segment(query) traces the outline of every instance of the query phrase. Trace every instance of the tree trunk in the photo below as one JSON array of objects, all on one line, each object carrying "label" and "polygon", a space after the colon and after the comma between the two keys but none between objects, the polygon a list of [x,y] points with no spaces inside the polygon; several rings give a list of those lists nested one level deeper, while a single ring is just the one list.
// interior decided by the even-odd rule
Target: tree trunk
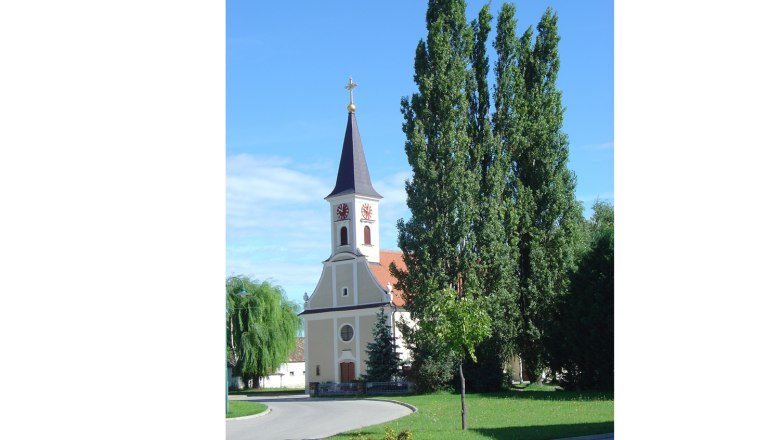
[{"label": "tree trunk", "polygon": [[234,341],[233,319],[231,315],[229,320],[230,326],[230,335],[231,349],[233,356],[234,367],[235,366],[237,366],[238,362],[238,358]]},{"label": "tree trunk", "polygon": [[467,430],[466,414],[465,393],[465,380],[462,367],[463,361],[462,359],[459,364],[459,368],[461,387],[461,400],[462,412],[461,410],[462,418],[462,430]]},{"label": "tree trunk", "polygon": [[538,385],[542,385],[544,383],[545,375],[544,371],[541,371],[538,376],[535,383]]},{"label": "tree trunk", "polygon": [[256,389],[259,389],[260,387],[260,375],[258,374],[259,375],[254,375],[252,379],[252,387]]}]

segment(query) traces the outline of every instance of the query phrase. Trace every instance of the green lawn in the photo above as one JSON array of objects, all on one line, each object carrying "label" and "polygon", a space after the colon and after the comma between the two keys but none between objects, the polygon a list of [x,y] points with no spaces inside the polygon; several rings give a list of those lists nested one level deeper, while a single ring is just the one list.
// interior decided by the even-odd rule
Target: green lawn
[{"label": "green lawn", "polygon": [[534,390],[538,387],[530,386],[526,390],[484,394],[467,394],[466,399],[469,431],[461,432],[460,405],[460,395],[455,393],[443,393],[414,396],[399,396],[394,399],[412,404],[418,408],[418,412],[394,421],[335,436],[332,439],[350,439],[360,433],[378,440],[383,437],[385,425],[391,427],[397,432],[410,429],[415,440],[454,438],[463,439],[512,439],[537,440],[589,435],[614,432],[614,398],[612,392],[579,392]]},{"label": "green lawn", "polygon": [[255,402],[245,401],[230,401],[226,418],[230,418],[246,416],[257,414],[262,412],[266,410],[267,406],[263,404]]},{"label": "green lawn", "polygon": [[233,390],[229,391],[229,395],[262,395],[285,394],[300,394],[305,392],[305,388],[268,388],[260,389],[248,388],[250,389],[238,390]]}]

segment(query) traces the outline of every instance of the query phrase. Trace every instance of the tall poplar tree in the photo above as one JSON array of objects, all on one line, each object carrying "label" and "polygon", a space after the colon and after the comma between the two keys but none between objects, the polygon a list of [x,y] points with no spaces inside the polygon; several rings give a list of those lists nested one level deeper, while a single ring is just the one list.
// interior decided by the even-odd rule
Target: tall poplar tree
[{"label": "tall poplar tree", "polygon": [[575,177],[568,167],[568,140],[562,130],[564,109],[556,82],[559,69],[557,15],[548,8],[536,28],[537,36],[530,27],[518,38],[514,5],[503,4],[497,24],[494,98],[495,110],[491,116],[486,44],[492,18],[486,5],[471,26],[466,23],[464,2],[455,0],[430,0],[426,16],[428,38],[417,45],[414,78],[419,91],[402,101],[407,156],[414,174],[406,186],[411,217],[409,222],[399,221],[399,247],[403,250],[407,271],[400,272],[391,267],[407,297],[407,308],[416,320],[430,319],[436,292],[452,287],[460,297],[480,297],[491,319],[490,338],[475,347],[478,355],[486,354],[482,365],[469,365],[478,369],[490,364],[498,371],[510,354],[520,354],[533,379],[539,379],[545,363],[544,331],[559,298],[569,290],[569,273],[574,269],[582,220],[582,208],[575,198]]},{"label": "tall poplar tree", "polygon": [[[447,319],[470,317],[462,312],[479,290],[475,226],[477,219],[480,184],[480,170],[474,167],[474,123],[483,124],[487,119],[473,119],[471,111],[476,82],[471,65],[474,45],[474,30],[466,21],[464,0],[430,0],[426,14],[427,40],[419,42],[416,50],[414,79],[419,89],[410,99],[402,98],[403,128],[407,138],[405,148],[413,173],[412,179],[406,183],[407,203],[411,213],[409,221],[398,220],[399,244],[408,270],[404,271],[391,268],[406,296],[406,307],[419,325],[418,333],[436,332],[420,339],[438,340],[462,359],[467,353],[473,357],[475,344],[482,339],[465,341],[454,338],[457,332],[447,332],[454,337],[440,338],[439,329],[456,328]],[[452,304],[452,313],[441,314],[441,292],[455,292],[457,298]],[[463,430],[465,427],[465,384],[461,360],[460,367]]]},{"label": "tall poplar tree", "polygon": [[469,68],[472,48],[472,30],[465,20],[465,3],[461,0],[430,0],[426,16],[428,35],[427,40],[418,42],[415,59],[415,82],[420,90],[410,98],[403,98],[401,104],[404,119],[403,128],[407,138],[405,148],[413,173],[412,179],[406,182],[407,204],[412,214],[409,221],[398,220],[399,246],[403,252],[407,270],[402,272],[394,270],[399,286],[407,293],[406,306],[414,318],[424,318],[431,293],[447,288],[453,288],[460,294],[473,287],[475,233],[473,229],[480,173],[470,167],[469,95],[472,74]]},{"label": "tall poplar tree", "polygon": [[568,274],[574,268],[576,235],[582,215],[582,207],[575,197],[575,177],[568,167],[568,139],[562,130],[564,109],[556,83],[560,62],[557,48],[560,38],[557,32],[557,15],[548,7],[537,26],[537,35],[532,45],[532,32],[530,28],[519,38],[515,34],[516,22],[514,5],[504,4],[499,15],[495,47],[497,51],[494,128],[508,161],[507,187],[505,193],[507,239],[510,245],[514,287],[518,309],[517,320],[518,332],[515,346],[534,380],[539,380],[544,366],[543,332],[558,297],[569,290]]},{"label": "tall poplar tree", "polygon": [[410,99],[403,97],[401,105],[404,118],[403,129],[406,135],[405,151],[414,176],[406,183],[407,203],[412,215],[409,221],[398,220],[399,246],[404,253],[407,271],[399,274],[399,284],[405,292],[415,292],[407,300],[407,306],[412,315],[424,313],[427,293],[450,287],[461,293],[473,283],[474,259],[474,237],[473,227],[479,178],[479,173],[469,166],[469,152],[471,145],[469,130],[469,86],[472,74],[469,68],[472,46],[472,30],[465,20],[465,2],[457,0],[430,0],[426,16],[428,35],[427,40],[418,42],[415,59],[415,81],[419,89]]},{"label": "tall poplar tree", "polygon": [[505,342],[514,340],[515,332],[513,316],[516,308],[509,288],[510,266],[507,256],[509,251],[502,219],[504,213],[502,198],[504,192],[507,161],[493,132],[490,116],[490,94],[488,85],[489,63],[486,46],[492,19],[487,3],[480,11],[478,18],[471,23],[474,35],[474,46],[471,59],[474,75],[473,89],[470,94],[470,134],[472,145],[470,154],[472,167],[479,172],[479,190],[474,228],[476,237],[476,292],[488,300],[484,302],[492,323],[491,336],[476,347],[477,359],[476,363],[467,358],[464,370],[472,388],[478,391],[495,391],[503,386],[505,364],[513,353],[512,344]]}]

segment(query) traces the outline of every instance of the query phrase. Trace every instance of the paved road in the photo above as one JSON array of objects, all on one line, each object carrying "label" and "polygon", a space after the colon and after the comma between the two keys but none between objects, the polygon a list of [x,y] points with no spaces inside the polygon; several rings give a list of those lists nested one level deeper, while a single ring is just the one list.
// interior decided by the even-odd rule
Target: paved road
[{"label": "paved road", "polygon": [[226,421],[227,440],[261,440],[316,439],[359,428],[386,422],[412,413],[411,409],[394,403],[366,399],[324,400],[310,399],[305,395],[265,397],[253,396],[231,396],[231,400],[245,400],[265,403],[272,410],[267,415],[255,418]]}]

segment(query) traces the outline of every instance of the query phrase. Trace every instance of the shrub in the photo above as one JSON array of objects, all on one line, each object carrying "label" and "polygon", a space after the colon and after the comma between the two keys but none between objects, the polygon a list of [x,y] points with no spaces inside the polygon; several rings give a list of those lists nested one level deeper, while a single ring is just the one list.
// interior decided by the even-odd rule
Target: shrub
[{"label": "shrub", "polygon": [[409,430],[403,430],[398,434],[397,439],[398,440],[413,440],[412,432]]}]

